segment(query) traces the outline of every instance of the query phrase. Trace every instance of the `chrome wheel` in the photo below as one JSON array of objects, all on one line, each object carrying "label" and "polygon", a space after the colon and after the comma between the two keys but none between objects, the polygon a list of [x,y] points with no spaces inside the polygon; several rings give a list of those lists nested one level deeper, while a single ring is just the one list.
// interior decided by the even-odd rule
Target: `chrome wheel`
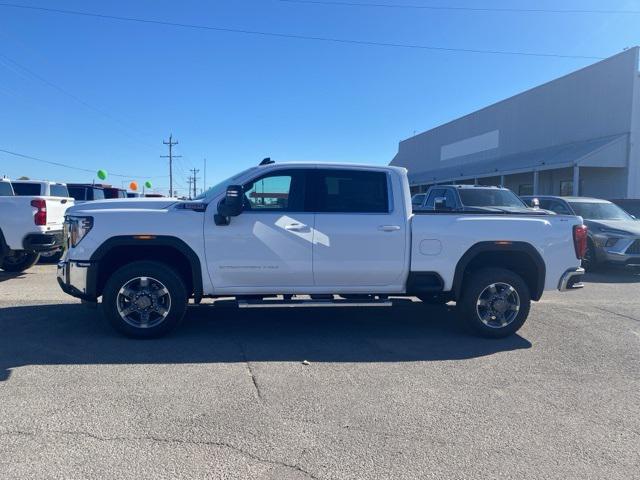
[{"label": "chrome wheel", "polygon": [[171,308],[171,297],[166,286],[156,279],[151,277],[136,277],[125,283],[119,291],[116,300],[117,310],[121,318],[130,325],[137,328],[151,328],[156,326],[163,322],[167,316]]},{"label": "chrome wheel", "polygon": [[483,289],[478,297],[476,305],[476,311],[479,318],[486,326],[493,328],[504,328],[515,320],[520,309],[520,298],[516,290],[510,285],[506,283],[498,282],[490,285]]}]

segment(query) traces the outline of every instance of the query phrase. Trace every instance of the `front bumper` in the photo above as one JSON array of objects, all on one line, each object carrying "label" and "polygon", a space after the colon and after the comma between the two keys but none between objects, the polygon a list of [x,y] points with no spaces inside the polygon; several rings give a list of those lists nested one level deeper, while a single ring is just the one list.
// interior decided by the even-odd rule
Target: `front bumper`
[{"label": "front bumper", "polygon": [[580,289],[584,287],[584,285],[582,282],[582,278],[585,273],[584,268],[578,267],[567,270],[561,277],[558,287],[558,290],[562,291],[566,291]]},{"label": "front bumper", "polygon": [[86,262],[67,260],[58,263],[57,268],[57,280],[62,290],[69,295],[91,302],[95,302],[96,298],[89,281],[89,270],[91,266],[91,262]]},{"label": "front bumper", "polygon": [[63,232],[61,229],[60,231],[56,231],[44,233],[33,233],[26,236],[23,241],[23,246],[24,250],[39,252],[50,251],[55,250],[62,247],[64,243],[64,237]]},{"label": "front bumper", "polygon": [[601,242],[596,242],[595,256],[598,262],[622,266],[640,266],[640,238],[634,237],[618,237],[617,243],[610,247],[603,246]]}]

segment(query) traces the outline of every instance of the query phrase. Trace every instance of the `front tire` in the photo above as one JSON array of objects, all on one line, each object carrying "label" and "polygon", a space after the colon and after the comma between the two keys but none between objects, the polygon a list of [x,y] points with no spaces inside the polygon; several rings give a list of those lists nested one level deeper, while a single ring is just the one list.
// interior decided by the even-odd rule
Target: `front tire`
[{"label": "front tire", "polygon": [[462,298],[458,302],[458,308],[463,319],[473,332],[481,336],[492,338],[503,338],[511,335],[520,329],[528,317],[531,301],[529,288],[522,278],[514,272],[505,269],[495,268],[486,268],[472,273],[463,286]]},{"label": "front tire", "polygon": [[155,338],[166,334],[178,326],[185,314],[188,301],[185,283],[177,272],[164,264],[152,261],[139,261],[123,266],[110,276],[103,290],[102,310],[109,323],[119,332],[132,338]]},{"label": "front tire", "polygon": [[28,269],[38,262],[40,256],[37,252],[22,250],[10,250],[4,257],[0,266],[5,272],[19,273]]}]

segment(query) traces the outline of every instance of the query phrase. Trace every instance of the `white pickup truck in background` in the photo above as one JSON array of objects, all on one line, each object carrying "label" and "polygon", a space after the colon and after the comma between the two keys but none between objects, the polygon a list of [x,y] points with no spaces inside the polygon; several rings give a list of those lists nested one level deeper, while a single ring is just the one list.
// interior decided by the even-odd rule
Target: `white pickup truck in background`
[{"label": "white pickup truck in background", "polygon": [[204,297],[236,297],[240,307],[303,306],[389,306],[391,296],[417,296],[429,304],[455,301],[462,317],[476,333],[493,338],[515,333],[527,319],[531,300],[540,300],[544,290],[565,290],[582,287],[580,260],[586,248],[586,231],[581,218],[534,211],[475,211],[471,213],[434,210],[413,214],[405,168],[335,164],[278,164],[263,161],[261,165],[247,170],[215,186],[193,202],[170,199],[138,199],[101,201],[78,205],[68,211],[69,247],[58,267],[58,281],[64,291],[91,303],[100,299],[106,318],[120,331],[134,337],[158,336],[175,327],[182,320],[190,297],[197,303]]},{"label": "white pickup truck in background", "polygon": [[0,184],[0,269],[10,272],[20,272],[29,268],[37,262],[41,253],[61,254],[63,244],[63,228],[65,212],[74,202],[67,192],[65,197],[66,188],[63,184],[52,182],[28,181],[10,181],[3,178]]}]

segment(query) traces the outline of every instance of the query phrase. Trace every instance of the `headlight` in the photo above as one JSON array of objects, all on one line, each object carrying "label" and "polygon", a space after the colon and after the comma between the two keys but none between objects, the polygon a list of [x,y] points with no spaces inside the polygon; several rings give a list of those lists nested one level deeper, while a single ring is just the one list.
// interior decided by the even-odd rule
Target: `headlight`
[{"label": "headlight", "polygon": [[72,248],[77,246],[80,242],[89,232],[93,226],[93,217],[80,217],[68,216],[65,221],[65,225],[68,233],[69,246]]}]

